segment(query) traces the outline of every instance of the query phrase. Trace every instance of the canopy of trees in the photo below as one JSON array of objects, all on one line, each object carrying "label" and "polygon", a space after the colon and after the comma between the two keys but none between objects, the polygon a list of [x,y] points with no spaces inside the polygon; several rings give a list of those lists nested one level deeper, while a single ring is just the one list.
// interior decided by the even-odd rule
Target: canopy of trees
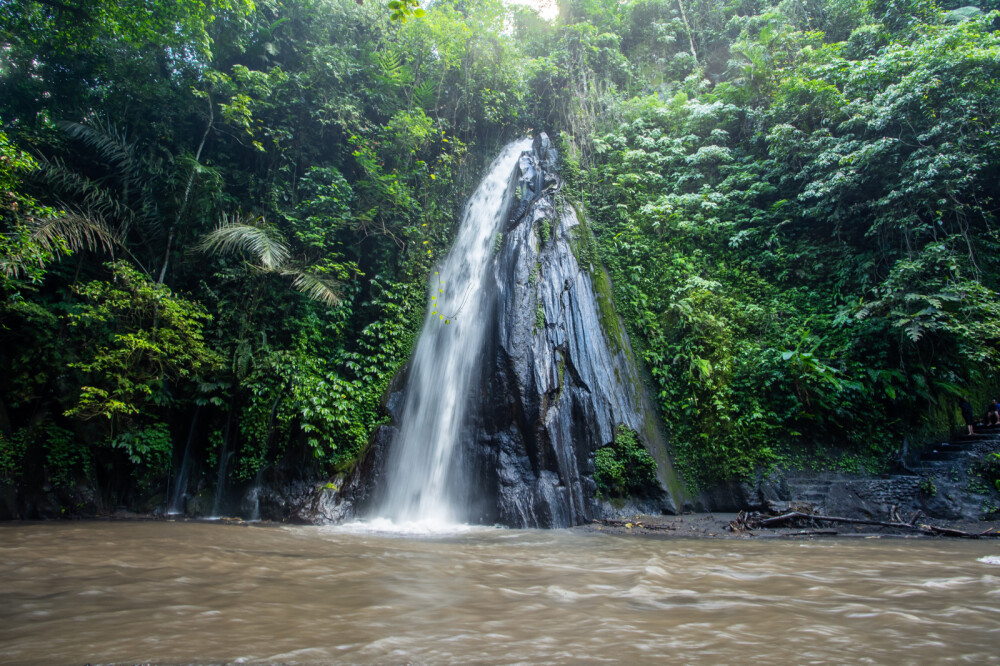
[{"label": "canopy of trees", "polygon": [[951,423],[957,394],[983,398],[995,389],[1000,352],[1000,278],[996,196],[1000,172],[1000,14],[994,0],[971,6],[922,0],[566,0],[555,23],[496,0],[380,3],[349,0],[96,1],[0,0],[0,479],[16,488],[95,486],[105,507],[160,496],[189,438],[208,471],[231,454],[230,477],[244,482],[262,474],[315,477],[351,467],[385,416],[379,404],[390,380],[406,361],[424,310],[425,286],[437,256],[447,250],[461,201],[503,142],[542,128],[558,139],[569,198],[579,203],[596,240],[591,249],[610,270],[617,307],[648,369],[680,468],[691,486],[745,476],[779,463],[881,468],[903,442]]}]

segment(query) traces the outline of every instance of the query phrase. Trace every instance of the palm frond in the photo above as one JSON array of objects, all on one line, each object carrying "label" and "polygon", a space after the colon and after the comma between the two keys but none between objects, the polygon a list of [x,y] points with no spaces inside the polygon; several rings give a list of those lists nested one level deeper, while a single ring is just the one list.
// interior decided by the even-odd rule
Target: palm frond
[{"label": "palm frond", "polygon": [[[162,234],[162,219],[155,194],[169,174],[174,157],[164,150],[146,150],[140,153],[137,149],[137,142],[128,140],[126,134],[111,122],[87,124],[64,121],[58,125],[72,138],[81,142],[112,168],[112,175],[107,179],[114,180],[122,190],[120,194],[112,193],[113,187],[101,186],[105,193],[100,202],[94,203],[85,199],[84,204],[108,218],[114,217],[120,220],[123,229],[138,227],[145,236]],[[113,200],[115,210],[107,210],[107,199]]]},{"label": "palm frond", "polygon": [[57,197],[64,201],[69,198],[80,202],[83,208],[92,216],[109,219],[120,219],[127,226],[133,213],[115,196],[111,193],[98,181],[89,178],[67,167],[63,161],[57,158],[51,159],[40,157],[33,173],[34,178],[48,186],[57,193]]},{"label": "palm frond", "polygon": [[28,232],[28,243],[18,251],[0,257],[0,271],[10,277],[14,277],[26,271],[29,265],[37,263],[42,266],[46,260],[44,255],[56,256],[86,249],[93,251],[103,250],[109,252],[121,244],[121,240],[104,222],[101,218],[87,215],[77,212],[70,212],[58,216],[31,219],[22,228]]},{"label": "palm frond", "polygon": [[214,190],[222,189],[224,181],[220,168],[203,164],[196,160],[194,156],[189,154],[182,154],[175,157],[175,162],[179,170],[178,172],[181,179],[193,173],[195,178],[204,186],[210,187]]},{"label": "palm frond", "polygon": [[103,125],[97,124],[93,125],[66,121],[57,123],[70,137],[80,141],[92,149],[104,160],[115,167],[123,174],[130,178],[134,177],[139,170],[138,161],[135,154],[135,142],[129,143],[125,134],[109,121]]},{"label": "palm frond", "polygon": [[160,209],[158,204],[152,196],[145,193],[140,198],[137,207],[137,211],[133,214],[132,223],[140,229],[144,238],[149,239],[160,239],[165,233],[163,217],[160,213]]},{"label": "palm frond", "polygon": [[64,242],[73,252],[87,249],[92,251],[103,250],[109,252],[122,242],[115,232],[100,217],[72,211],[63,215],[33,220],[29,225],[32,240],[49,249],[53,248],[60,242]]},{"label": "palm frond", "polygon": [[280,271],[282,275],[292,277],[292,284],[294,288],[303,293],[309,298],[329,306],[340,304],[340,282],[330,277],[311,272],[304,268],[288,267]]},{"label": "palm frond", "polygon": [[198,250],[212,254],[228,254],[240,252],[252,255],[265,270],[276,270],[285,265],[289,258],[289,250],[285,242],[278,233],[264,225],[262,220],[257,220],[256,224],[243,223],[237,216],[231,223],[224,217],[223,223],[217,228],[203,237],[196,247]]}]

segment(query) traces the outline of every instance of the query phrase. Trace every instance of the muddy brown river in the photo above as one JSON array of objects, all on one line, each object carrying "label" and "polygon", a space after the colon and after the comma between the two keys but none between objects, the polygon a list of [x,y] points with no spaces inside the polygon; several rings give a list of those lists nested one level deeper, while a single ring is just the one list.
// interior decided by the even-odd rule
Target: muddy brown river
[{"label": "muddy brown river", "polygon": [[162,522],[87,522],[0,525],[0,663],[202,662],[363,663],[655,662],[686,663],[998,663],[1000,648],[1000,544],[993,541],[862,539],[783,541],[644,539],[576,531],[525,531],[482,529],[437,536],[392,535],[340,528],[264,527]]}]

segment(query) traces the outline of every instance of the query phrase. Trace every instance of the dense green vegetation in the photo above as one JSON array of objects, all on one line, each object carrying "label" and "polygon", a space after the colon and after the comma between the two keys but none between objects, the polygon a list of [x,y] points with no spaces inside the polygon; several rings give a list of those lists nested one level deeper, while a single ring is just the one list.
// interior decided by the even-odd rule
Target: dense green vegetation
[{"label": "dense green vegetation", "polygon": [[607,498],[621,498],[647,495],[656,485],[656,462],[639,441],[635,432],[630,430],[624,426],[620,426],[615,439],[610,445],[598,449],[595,455],[595,469],[594,478],[599,494]]},{"label": "dense green vegetation", "polygon": [[347,0],[87,1],[0,0],[0,476],[18,489],[53,488],[67,504],[80,484],[98,488],[97,506],[160,501],[188,440],[194,441],[202,486],[215,484],[215,466],[232,454],[231,479],[325,475],[351,466],[384,416],[379,400],[407,357],[423,311],[426,278],[450,240],[459,205],[502,143],[535,129],[557,136],[569,199],[581,207],[611,278],[615,305],[650,372],[681,472],[694,486],[745,475],[780,462],[878,468],[907,437],[950,423],[956,394],[983,396],[995,387],[1000,321],[996,185],[1000,180],[1000,17],[994,0],[972,7],[921,0],[568,0],[554,24],[494,0],[385,3]]},{"label": "dense green vegetation", "polygon": [[423,307],[424,282],[436,255],[447,247],[456,210],[486,157],[513,131],[522,86],[518,69],[497,65],[516,61],[513,39],[502,34],[503,9],[499,3],[479,3],[472,14],[442,2],[425,19],[410,5],[402,22],[383,6],[345,2],[137,2],[0,2],[5,47],[0,57],[0,140],[4,237],[0,345],[0,458],[3,476],[23,489],[97,482],[103,507],[129,501],[137,489],[152,497],[162,491],[191,434],[198,445],[206,484],[215,481],[212,465],[226,452],[238,452],[230,468],[238,481],[260,473],[310,476],[352,464],[375,425],[385,420],[379,402],[389,380],[407,357]]},{"label": "dense green vegetation", "polygon": [[[685,68],[654,89],[615,106],[617,124],[577,142],[581,171],[574,184],[586,203],[623,312],[655,379],[680,466],[694,483],[745,475],[775,462],[794,461],[876,469],[886,463],[904,436],[953,417],[955,396],[993,389],[998,349],[996,202],[1000,38],[997,14],[962,22],[927,3],[784,2],[772,7],[743,3],[693,5],[687,15],[691,33],[674,32],[670,62],[685,61]],[[632,11],[658,12],[668,22],[673,8],[647,2]],[[622,44],[647,44],[629,35],[649,21],[647,17],[624,34]],[[652,54],[635,47],[632,62],[642,67]]]}]

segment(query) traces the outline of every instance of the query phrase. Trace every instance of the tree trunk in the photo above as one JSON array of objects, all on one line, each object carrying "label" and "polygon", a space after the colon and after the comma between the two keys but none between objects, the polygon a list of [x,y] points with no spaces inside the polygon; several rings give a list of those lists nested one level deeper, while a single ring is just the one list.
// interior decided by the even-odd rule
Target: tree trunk
[{"label": "tree trunk", "polygon": [[697,64],[698,56],[694,44],[691,29],[687,19],[685,11],[681,0],[677,0],[683,22],[689,38],[689,43],[691,52]]},{"label": "tree trunk", "polygon": [[[157,281],[157,285],[163,284],[168,266],[170,254],[177,229],[187,205],[195,176],[195,171],[193,168],[186,183],[183,197],[174,220],[169,229],[162,265]],[[201,154],[214,123],[214,105],[210,94],[208,98],[209,106],[209,113],[208,122],[195,155],[195,163],[199,163]]]}]

